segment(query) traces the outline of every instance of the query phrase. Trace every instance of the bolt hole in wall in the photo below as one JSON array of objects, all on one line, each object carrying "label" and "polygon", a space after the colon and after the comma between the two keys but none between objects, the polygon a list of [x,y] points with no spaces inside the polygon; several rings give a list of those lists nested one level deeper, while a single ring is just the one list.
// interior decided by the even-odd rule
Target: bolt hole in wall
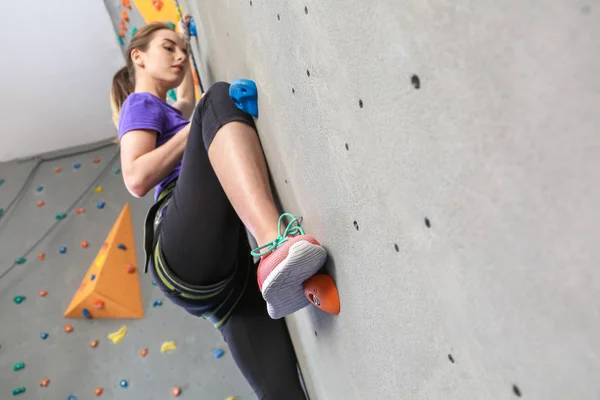
[{"label": "bolt hole in wall", "polygon": [[412,75],[411,80],[411,82],[413,86],[415,89],[419,89],[421,85],[420,80],[420,78],[416,75]]},{"label": "bolt hole in wall", "polygon": [[295,89],[293,88],[291,89],[293,94],[295,94]]},{"label": "bolt hole in wall", "polygon": [[448,354],[448,358],[450,362],[454,364],[455,362],[454,358],[453,358],[452,354]]},{"label": "bolt hole in wall", "polygon": [[318,334],[317,331],[314,331],[314,334],[317,338]]},{"label": "bolt hole in wall", "polygon": [[363,108],[364,105],[362,100],[360,99],[359,98],[359,103],[358,103],[360,108]]},{"label": "bolt hole in wall", "polygon": [[353,223],[355,228],[356,228],[357,232],[359,230],[359,226],[357,222],[358,221],[354,221]]},{"label": "bolt hole in wall", "polygon": [[308,15],[308,9],[306,5],[304,9],[306,15],[307,13]]},{"label": "bolt hole in wall", "polygon": [[425,218],[424,221],[427,228],[430,228],[431,226],[430,220],[427,218]]},{"label": "bolt hole in wall", "polygon": [[345,149],[349,151],[349,147],[348,143],[345,143]]},{"label": "bolt hole in wall", "polygon": [[281,15],[277,14],[277,19],[280,20],[280,16]]},{"label": "bolt hole in wall", "polygon": [[512,390],[513,388],[513,393],[516,395],[514,396],[521,397],[521,395],[522,395],[520,390],[517,386],[513,384]]},{"label": "bolt hole in wall", "polygon": [[305,71],[307,72],[307,76],[310,77],[310,71],[309,70]]},{"label": "bolt hole in wall", "polygon": [[399,248],[398,244],[394,244],[394,248],[396,252],[399,252]]}]

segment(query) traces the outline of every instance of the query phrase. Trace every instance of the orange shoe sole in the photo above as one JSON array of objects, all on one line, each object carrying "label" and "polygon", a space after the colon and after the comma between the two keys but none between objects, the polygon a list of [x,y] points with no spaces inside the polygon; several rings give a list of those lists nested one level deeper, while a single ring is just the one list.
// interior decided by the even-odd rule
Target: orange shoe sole
[{"label": "orange shoe sole", "polygon": [[334,281],[331,276],[324,274],[315,274],[310,278],[303,282],[304,294],[309,301],[318,308],[328,313],[336,315],[340,313],[340,300],[338,291]]}]

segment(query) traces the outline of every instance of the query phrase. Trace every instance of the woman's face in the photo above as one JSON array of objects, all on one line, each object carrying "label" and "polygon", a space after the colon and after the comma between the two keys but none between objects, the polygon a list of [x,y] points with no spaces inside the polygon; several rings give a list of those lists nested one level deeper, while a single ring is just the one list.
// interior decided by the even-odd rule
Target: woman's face
[{"label": "woman's face", "polygon": [[145,52],[137,51],[132,52],[132,57],[135,64],[146,74],[153,80],[157,80],[169,88],[174,88],[179,86],[184,79],[187,68],[189,68],[188,61],[188,52],[186,42],[182,35],[170,30],[164,29],[156,32],[146,51]]}]

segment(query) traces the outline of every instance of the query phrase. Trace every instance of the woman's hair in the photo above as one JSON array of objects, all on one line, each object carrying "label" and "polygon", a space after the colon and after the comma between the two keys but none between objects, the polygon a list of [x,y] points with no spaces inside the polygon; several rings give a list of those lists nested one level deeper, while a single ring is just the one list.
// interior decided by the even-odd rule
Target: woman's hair
[{"label": "woman's hair", "polygon": [[113,78],[110,99],[112,114],[112,119],[115,126],[118,129],[119,114],[122,106],[128,96],[134,92],[135,84],[135,71],[133,62],[131,56],[132,51],[136,49],[142,51],[146,51],[156,32],[163,29],[174,30],[171,26],[165,23],[159,22],[155,22],[144,26],[136,31],[129,44],[126,51],[126,65],[117,71]]}]

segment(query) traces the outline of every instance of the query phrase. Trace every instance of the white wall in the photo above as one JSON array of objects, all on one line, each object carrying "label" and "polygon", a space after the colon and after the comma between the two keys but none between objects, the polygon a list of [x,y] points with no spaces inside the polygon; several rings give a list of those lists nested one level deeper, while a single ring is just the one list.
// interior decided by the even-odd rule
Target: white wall
[{"label": "white wall", "polygon": [[3,98],[0,110],[0,162],[54,150],[94,142],[116,135],[111,119],[109,96],[112,74],[125,63],[114,30],[102,1],[85,2],[32,0],[25,2],[3,2],[2,8],[3,22],[0,26],[2,40],[0,62],[0,89]]}]

